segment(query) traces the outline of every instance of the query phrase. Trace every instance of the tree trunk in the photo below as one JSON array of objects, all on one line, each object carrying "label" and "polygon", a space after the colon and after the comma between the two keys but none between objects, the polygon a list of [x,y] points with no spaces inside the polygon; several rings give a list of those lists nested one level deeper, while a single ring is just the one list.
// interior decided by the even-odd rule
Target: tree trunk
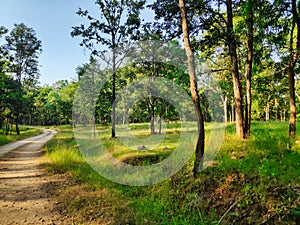
[{"label": "tree trunk", "polygon": [[148,108],[150,116],[150,132],[152,134],[150,135],[155,134],[155,114],[154,109],[155,105],[155,101],[151,95],[148,99],[148,106],[149,104]]},{"label": "tree trunk", "polygon": [[194,105],[196,115],[198,131],[198,138],[196,146],[196,156],[193,171],[194,177],[197,177],[200,171],[202,170],[203,166],[204,153],[205,137],[204,124],[203,117],[200,105],[200,101],[199,96],[197,85],[195,68],[194,61],[194,54],[191,49],[190,44],[189,33],[187,19],[185,4],[184,0],[179,0],[180,9],[182,22],[182,32],[183,30],[185,48],[188,62],[188,66],[190,79],[190,86],[191,94]]},{"label": "tree trunk", "polygon": [[126,123],[127,125],[126,120],[126,111],[124,110],[122,114],[122,125],[124,126]]},{"label": "tree trunk", "polygon": [[235,122],[235,109],[234,100],[231,105],[231,121],[232,123]]},{"label": "tree trunk", "polygon": [[275,120],[278,121],[279,119],[279,110],[278,106],[279,106],[277,98],[275,98],[275,110],[276,108],[275,115]]},{"label": "tree trunk", "polygon": [[20,135],[20,131],[18,122],[18,118],[19,120],[18,115],[15,122],[16,127],[16,131],[17,135]]},{"label": "tree trunk", "polygon": [[224,121],[226,125],[228,122],[228,97],[226,96],[224,96],[223,101],[224,116]]},{"label": "tree trunk", "polygon": [[4,121],[1,117],[0,122],[0,129],[2,129]]},{"label": "tree trunk", "polygon": [[113,34],[113,56],[112,61],[113,67],[112,84],[112,118],[111,116],[112,124],[112,138],[115,138],[116,136],[115,130],[116,122],[116,107],[114,103],[115,103],[116,95],[116,54],[115,43],[115,38]]},{"label": "tree trunk", "polygon": [[154,124],[155,120],[153,115],[151,115],[150,126],[150,131],[151,135],[155,134],[155,125]]},{"label": "tree trunk", "polygon": [[7,119],[5,123],[5,131],[6,137],[9,133],[10,129],[9,124],[9,120]]},{"label": "tree trunk", "polygon": [[[299,56],[300,46],[300,19],[298,13],[297,7],[296,0],[292,0],[292,6],[293,22],[290,37],[290,57],[289,61],[288,70],[289,95],[290,110],[289,127],[289,136],[291,137],[295,137],[296,133],[296,107],[295,88],[295,84],[294,69]],[[296,49],[294,50],[293,44],[294,34],[295,25],[297,25],[297,36]]]},{"label": "tree trunk", "polygon": [[254,24],[253,17],[253,2],[252,0],[248,0],[248,10],[247,27],[248,31],[247,50],[247,61],[245,70],[246,76],[246,101],[245,128],[245,138],[249,138],[250,134],[251,118],[251,106],[252,102],[251,97],[251,79],[252,75],[253,55],[253,51],[254,33],[253,22]]},{"label": "tree trunk", "polygon": [[227,39],[231,61],[231,72],[233,81],[234,97],[236,116],[236,133],[238,137],[244,138],[243,110],[242,97],[242,89],[240,80],[239,75],[238,63],[237,54],[237,49],[233,28],[233,17],[232,4],[232,0],[226,0],[227,12],[227,28],[228,32]]},{"label": "tree trunk", "polygon": [[155,112],[151,111],[151,118],[150,125],[151,135],[154,134],[155,134],[155,123],[154,125],[155,121],[154,113]]},{"label": "tree trunk", "polygon": [[267,123],[270,119],[270,110],[269,103],[267,103],[265,110],[265,119]]},{"label": "tree trunk", "polygon": [[289,88],[290,101],[289,99],[290,110],[289,127],[289,136],[291,137],[295,137],[296,131],[296,109],[295,92],[295,80],[293,70],[289,64],[288,72]]},{"label": "tree trunk", "polygon": [[[92,107],[95,107],[95,90],[96,92],[95,87],[95,76],[94,72],[96,71],[92,71],[92,99],[91,103]],[[96,111],[94,110],[93,114],[92,112],[92,116],[91,120],[92,118],[93,128],[93,137],[95,140],[96,136]]]},{"label": "tree trunk", "polygon": [[159,116],[158,121],[159,128],[159,132],[157,133],[161,134],[162,126],[162,121],[161,116]]}]

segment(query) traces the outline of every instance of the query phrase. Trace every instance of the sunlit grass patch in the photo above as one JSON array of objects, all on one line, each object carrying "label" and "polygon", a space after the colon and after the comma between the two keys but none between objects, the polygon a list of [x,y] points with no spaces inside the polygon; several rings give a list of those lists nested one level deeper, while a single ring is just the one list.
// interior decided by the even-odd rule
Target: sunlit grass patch
[{"label": "sunlit grass patch", "polygon": [[17,135],[15,128],[13,128],[12,132],[11,132],[7,135],[5,135],[5,131],[4,130],[0,130],[0,145],[9,144],[7,143],[13,142],[24,139],[41,134],[42,132],[42,130],[37,128],[28,127],[24,126],[20,126],[20,135]]}]

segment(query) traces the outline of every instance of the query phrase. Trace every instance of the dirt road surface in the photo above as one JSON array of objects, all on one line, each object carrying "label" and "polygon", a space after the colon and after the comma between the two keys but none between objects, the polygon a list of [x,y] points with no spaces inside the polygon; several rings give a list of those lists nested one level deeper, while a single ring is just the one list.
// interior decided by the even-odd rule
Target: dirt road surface
[{"label": "dirt road surface", "polygon": [[56,131],[44,130],[44,134],[28,139],[4,146],[0,146],[0,225],[19,224],[68,224],[64,217],[54,210],[56,202],[57,191],[63,182],[59,176],[45,176],[45,170],[41,167],[42,159],[42,154],[41,149],[45,143],[51,139],[55,135]]}]

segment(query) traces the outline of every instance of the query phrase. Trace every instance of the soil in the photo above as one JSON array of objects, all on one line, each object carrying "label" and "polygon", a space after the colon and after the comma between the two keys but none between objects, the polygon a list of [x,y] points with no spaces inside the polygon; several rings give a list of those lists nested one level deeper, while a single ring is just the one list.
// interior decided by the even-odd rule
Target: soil
[{"label": "soil", "polygon": [[19,224],[70,224],[70,218],[68,218],[58,212],[55,207],[58,203],[57,196],[66,183],[66,177],[63,175],[49,175],[42,166],[43,162],[43,155],[41,149],[45,143],[51,139],[55,134],[55,132],[50,130],[45,130],[43,135],[38,136],[38,138],[22,141],[23,145],[16,148],[5,153],[4,149],[8,147],[0,146],[0,151],[4,152],[0,156],[0,225]]}]

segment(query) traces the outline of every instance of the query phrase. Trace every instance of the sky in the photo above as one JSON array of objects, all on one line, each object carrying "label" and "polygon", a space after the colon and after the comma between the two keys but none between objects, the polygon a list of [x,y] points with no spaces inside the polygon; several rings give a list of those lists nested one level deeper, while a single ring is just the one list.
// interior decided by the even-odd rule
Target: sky
[{"label": "sky", "polygon": [[88,62],[90,53],[82,47],[78,45],[81,41],[80,37],[72,38],[70,34],[72,30],[72,26],[77,26],[85,22],[85,18],[80,17],[75,13],[79,8],[86,9],[93,13],[93,14],[97,12],[97,8],[93,0],[1,0],[0,17],[0,26],[4,26],[11,31],[15,24],[24,23],[29,27],[34,29],[38,39],[42,41],[42,45],[43,51],[39,58],[40,68],[40,85],[51,84],[59,80],[76,78],[76,68],[84,63]]}]

